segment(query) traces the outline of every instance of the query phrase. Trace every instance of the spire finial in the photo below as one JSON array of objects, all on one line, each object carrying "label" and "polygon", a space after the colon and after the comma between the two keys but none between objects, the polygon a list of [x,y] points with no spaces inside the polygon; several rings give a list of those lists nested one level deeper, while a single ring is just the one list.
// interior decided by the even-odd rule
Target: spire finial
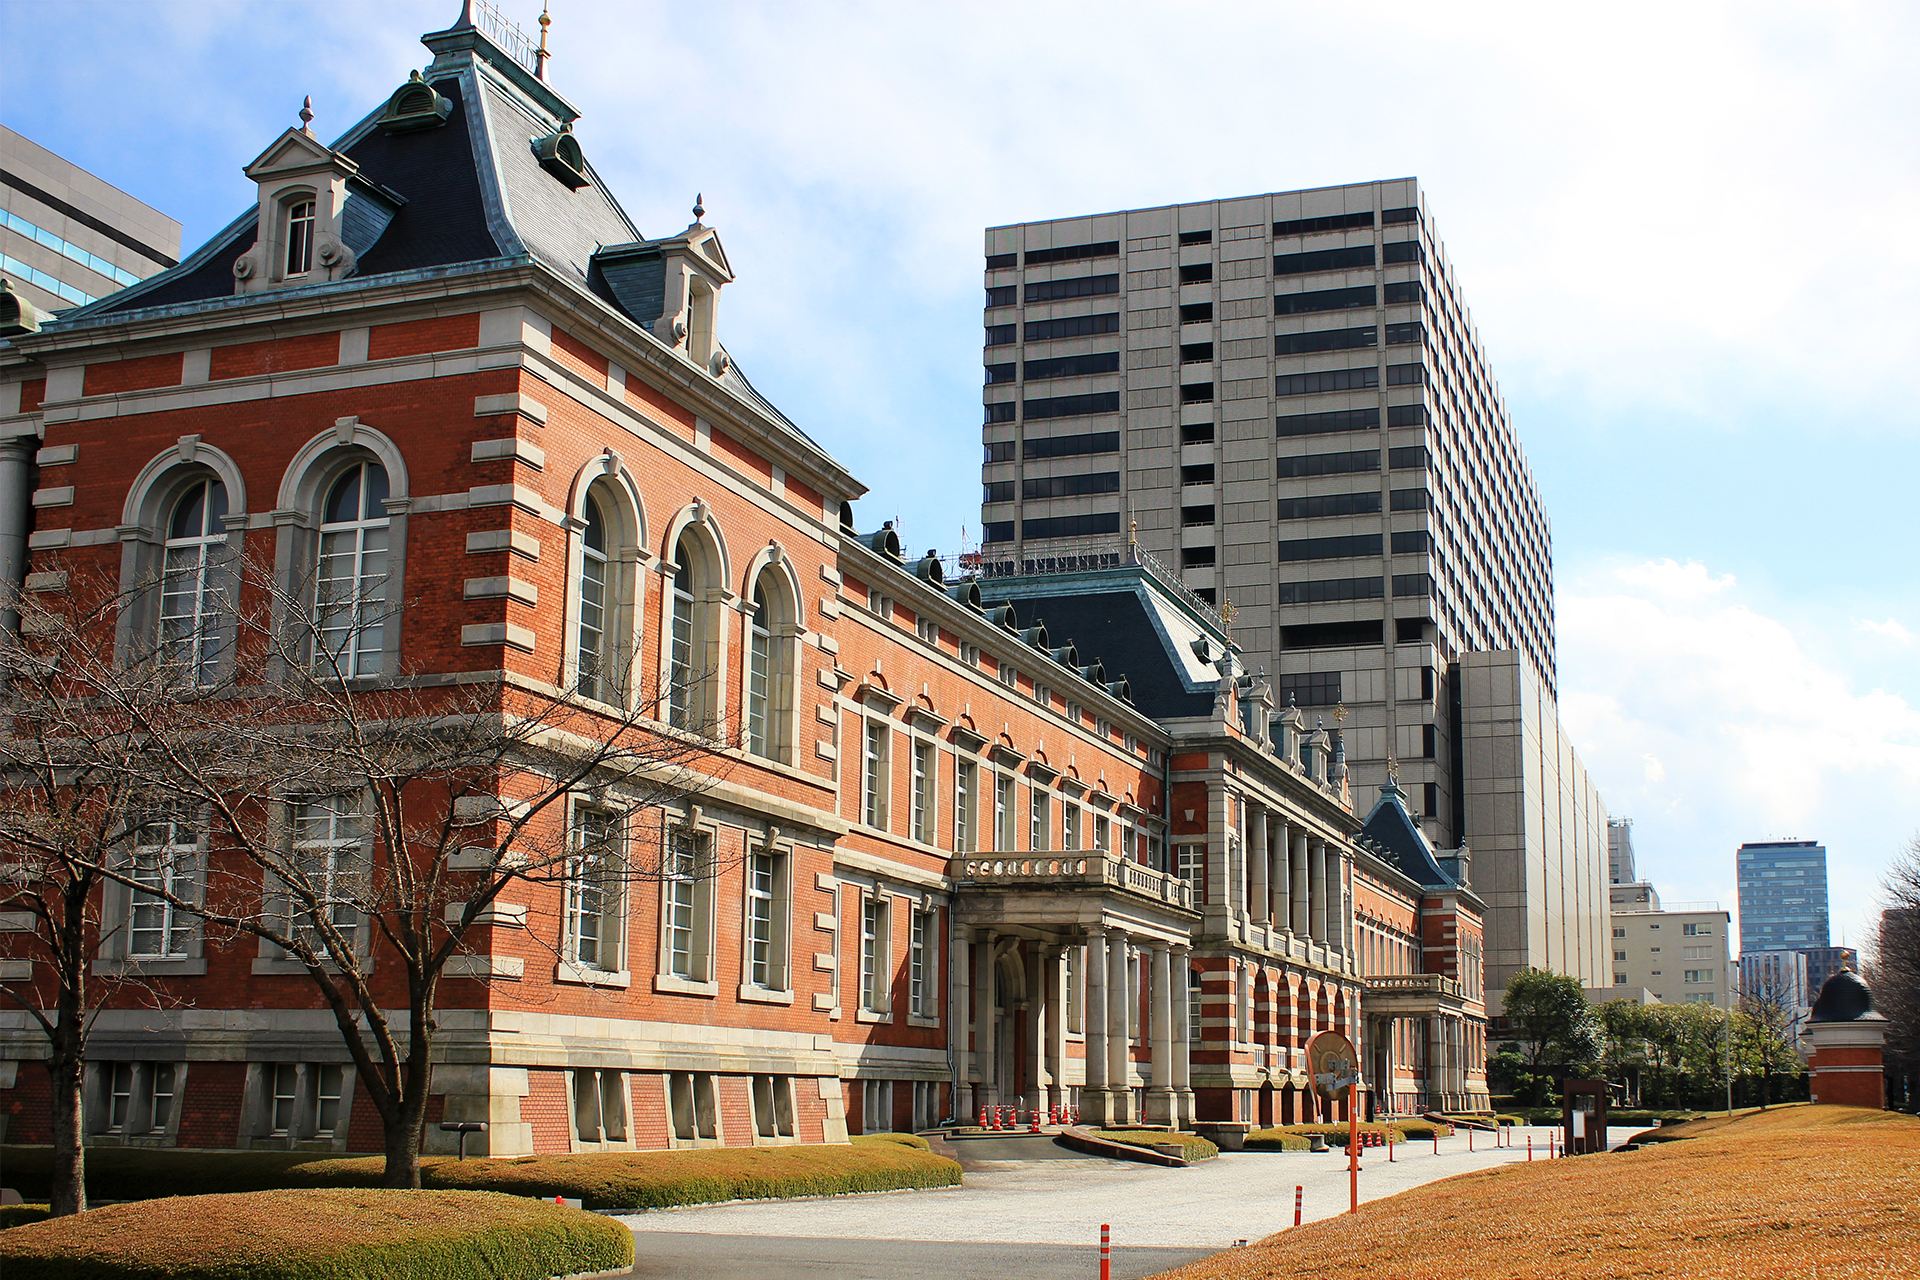
[{"label": "spire finial", "polygon": [[547,46],[548,30],[551,24],[551,20],[547,4],[543,3],[543,10],[538,20],[540,28],[540,38],[538,47],[535,52],[536,60],[535,77],[544,82],[546,78],[546,66],[548,59],[552,56]]},{"label": "spire finial", "polygon": [[703,218],[706,211],[704,205],[702,193],[697,193],[695,205],[691,209],[697,224]]},{"label": "spire finial", "polygon": [[303,131],[312,137],[311,121],[316,117],[312,109],[312,100],[311,95],[306,95],[301,109],[298,114]]}]

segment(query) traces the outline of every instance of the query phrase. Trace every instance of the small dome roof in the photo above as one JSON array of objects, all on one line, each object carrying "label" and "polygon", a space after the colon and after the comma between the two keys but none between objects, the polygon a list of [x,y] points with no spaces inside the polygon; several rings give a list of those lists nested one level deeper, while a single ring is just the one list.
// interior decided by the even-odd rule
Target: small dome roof
[{"label": "small dome roof", "polygon": [[1828,1023],[1868,1020],[1882,1020],[1882,1016],[1873,1011],[1873,1000],[1870,990],[1858,975],[1849,970],[1843,970],[1830,977],[1824,984],[1812,1007],[1809,1022]]}]

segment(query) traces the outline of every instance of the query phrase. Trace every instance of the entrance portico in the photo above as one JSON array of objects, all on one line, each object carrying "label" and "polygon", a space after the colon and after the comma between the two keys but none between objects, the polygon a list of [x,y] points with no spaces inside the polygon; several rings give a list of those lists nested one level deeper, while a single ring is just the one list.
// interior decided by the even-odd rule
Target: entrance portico
[{"label": "entrance portico", "polygon": [[[1071,1087],[1079,1085],[1081,1119],[1091,1125],[1190,1124],[1194,1114],[1187,1053],[1190,1036],[1185,977],[1192,929],[1201,921],[1188,884],[1178,877],[1099,852],[1070,852],[1039,856],[968,856],[949,863],[956,893],[955,980],[955,1085],[964,1115],[996,1103],[1033,1111],[1069,1104]],[[963,1032],[967,1010],[973,1012],[971,1044]],[[1075,1037],[1083,1046],[1080,1058],[1070,1056]],[[1134,1044],[1144,1050],[1145,1063],[1136,1059]]]}]

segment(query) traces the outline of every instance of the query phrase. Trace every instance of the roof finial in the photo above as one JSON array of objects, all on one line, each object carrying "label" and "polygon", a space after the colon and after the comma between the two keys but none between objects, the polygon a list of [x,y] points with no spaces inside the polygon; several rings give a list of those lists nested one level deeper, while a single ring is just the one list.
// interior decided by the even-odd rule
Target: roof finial
[{"label": "roof finial", "polygon": [[539,45],[535,53],[536,61],[535,75],[543,83],[546,79],[546,61],[552,56],[547,47],[547,38],[551,20],[547,5],[543,2],[543,10],[538,21],[541,30]]},{"label": "roof finial", "polygon": [[308,136],[312,136],[311,122],[316,117],[312,109],[312,100],[311,95],[305,95],[302,108],[298,114],[303,130]]},{"label": "roof finial", "polygon": [[693,214],[697,223],[703,218],[706,211],[704,206],[702,193],[696,193],[696,202],[692,209]]}]

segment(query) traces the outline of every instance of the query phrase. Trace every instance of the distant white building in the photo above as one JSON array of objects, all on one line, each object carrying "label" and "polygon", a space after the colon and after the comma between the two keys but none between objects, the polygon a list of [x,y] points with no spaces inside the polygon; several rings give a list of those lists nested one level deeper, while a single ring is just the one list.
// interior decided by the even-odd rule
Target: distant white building
[{"label": "distant white building", "polygon": [[1612,987],[1623,998],[1630,998],[1641,988],[1663,1003],[1705,1003],[1727,1010],[1735,1000],[1730,966],[1730,914],[1715,903],[1680,903],[1664,908],[1656,891],[1645,881],[1610,886]]}]

